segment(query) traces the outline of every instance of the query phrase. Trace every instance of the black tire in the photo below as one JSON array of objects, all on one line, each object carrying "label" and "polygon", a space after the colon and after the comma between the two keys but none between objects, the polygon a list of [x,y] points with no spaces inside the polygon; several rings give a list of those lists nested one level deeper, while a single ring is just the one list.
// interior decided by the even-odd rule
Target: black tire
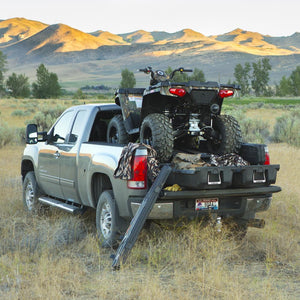
[{"label": "black tire", "polygon": [[119,240],[120,234],[119,228],[121,221],[118,212],[115,200],[113,194],[114,193],[111,190],[103,191],[99,198],[96,211],[96,225],[98,236],[101,242],[102,247],[111,248],[117,245],[117,241]]},{"label": "black tire", "polygon": [[172,126],[169,120],[165,115],[156,113],[149,115],[143,120],[140,131],[140,141],[151,146],[155,149],[157,153],[157,157],[160,162],[164,162],[168,161],[171,157],[173,152],[174,143],[173,138],[173,131]]},{"label": "black tire", "polygon": [[129,138],[125,128],[123,119],[121,115],[115,115],[110,121],[107,130],[107,142],[109,143],[124,144],[128,144],[129,140]]},{"label": "black tire", "polygon": [[23,202],[24,206],[29,213],[35,214],[39,212],[41,210],[42,206],[38,199],[41,195],[38,185],[36,181],[35,175],[33,171],[29,171],[26,175],[23,182]]},{"label": "black tire", "polygon": [[207,144],[208,152],[220,155],[231,153],[238,153],[241,146],[242,140],[241,130],[239,125],[237,121],[234,117],[227,115],[219,115],[214,118],[213,123],[213,129],[218,133],[219,137],[218,139],[209,140]]}]

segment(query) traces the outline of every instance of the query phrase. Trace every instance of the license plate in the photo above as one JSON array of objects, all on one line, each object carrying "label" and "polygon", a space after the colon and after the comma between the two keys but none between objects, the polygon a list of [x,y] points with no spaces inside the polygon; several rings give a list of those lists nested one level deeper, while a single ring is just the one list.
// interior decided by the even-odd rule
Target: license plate
[{"label": "license plate", "polygon": [[205,198],[203,199],[196,199],[195,205],[195,209],[196,211],[203,210],[218,210],[219,207],[218,198]]}]

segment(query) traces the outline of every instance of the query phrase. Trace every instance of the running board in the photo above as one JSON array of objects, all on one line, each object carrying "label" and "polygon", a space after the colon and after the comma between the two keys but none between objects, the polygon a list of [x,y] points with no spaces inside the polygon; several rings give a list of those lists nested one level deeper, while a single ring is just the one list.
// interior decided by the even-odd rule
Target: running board
[{"label": "running board", "polygon": [[75,206],[71,204],[66,203],[50,197],[43,196],[38,198],[38,200],[44,204],[56,207],[62,209],[66,211],[74,214],[83,212],[84,207],[80,206]]}]

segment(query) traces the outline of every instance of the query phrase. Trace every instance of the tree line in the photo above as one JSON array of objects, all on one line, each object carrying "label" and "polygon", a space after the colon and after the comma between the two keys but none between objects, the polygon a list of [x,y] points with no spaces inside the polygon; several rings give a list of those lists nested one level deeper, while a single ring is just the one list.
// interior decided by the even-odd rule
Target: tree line
[{"label": "tree line", "polygon": [[57,74],[51,72],[46,68],[44,64],[40,64],[36,70],[36,74],[37,80],[31,86],[28,77],[24,74],[20,74],[12,73],[5,81],[4,73],[7,71],[6,66],[7,63],[6,58],[0,50],[0,94],[8,94],[16,98],[27,98],[32,94],[34,97],[42,99],[51,98],[58,98],[61,94],[61,87],[58,82],[58,78]]},{"label": "tree line", "polygon": [[243,67],[241,64],[237,64],[234,70],[235,83],[239,84],[241,87],[241,95],[250,95],[253,89],[256,96],[300,96],[300,66],[297,66],[295,70],[291,74],[289,77],[283,76],[279,83],[280,84],[275,83],[275,88],[272,88],[269,84],[269,73],[272,68],[268,58],[263,58],[256,63],[252,63],[252,65],[248,62],[246,62]]},{"label": "tree line", "polygon": [[[241,86],[241,96],[255,94],[255,96],[300,96],[300,66],[297,66],[290,76],[283,76],[279,83],[272,87],[269,85],[270,77],[269,75],[272,67],[268,58],[264,58],[251,64],[247,62],[243,65],[238,63],[234,69],[234,81],[229,80],[228,83],[234,83]],[[23,74],[12,73],[5,81],[4,73],[7,71],[6,66],[7,63],[5,55],[0,51],[0,94],[8,94],[17,98],[24,98],[28,97],[32,94],[35,98],[56,98],[60,96],[62,92],[61,87],[58,82],[58,78],[57,74],[48,71],[44,64],[40,64],[36,71],[37,81],[30,85],[28,77]],[[186,73],[176,73],[172,81],[182,82],[195,80],[196,81],[205,82],[205,76],[202,70],[195,68],[191,76]],[[126,88],[133,88],[136,84],[135,74],[126,68],[121,71],[122,79],[120,83],[120,87]],[[169,66],[165,74],[171,74],[173,70]]]}]

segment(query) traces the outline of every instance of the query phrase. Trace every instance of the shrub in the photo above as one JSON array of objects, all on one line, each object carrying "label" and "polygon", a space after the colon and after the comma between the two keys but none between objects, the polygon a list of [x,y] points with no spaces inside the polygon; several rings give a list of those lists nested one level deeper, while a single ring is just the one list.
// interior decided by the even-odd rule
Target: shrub
[{"label": "shrub", "polygon": [[295,109],[297,110],[292,110],[285,114],[277,118],[273,133],[272,140],[275,142],[285,142],[291,145],[299,147],[300,145],[300,109]]},{"label": "shrub", "polygon": [[28,122],[26,123],[34,123],[38,125],[39,130],[44,131],[48,130],[60,115],[66,108],[67,107],[61,106],[57,106],[54,108],[46,107],[42,109],[43,110],[35,114],[34,118]]},{"label": "shrub", "polygon": [[73,99],[87,99],[87,95],[83,93],[81,89],[78,89],[75,94],[74,93]]},{"label": "shrub", "polygon": [[11,113],[11,116],[15,116],[22,117],[30,115],[30,112],[28,111],[24,111],[19,109],[14,111]]},{"label": "shrub", "polygon": [[243,140],[244,142],[259,143],[267,143],[270,139],[270,133],[268,127],[269,126],[268,122],[262,120],[247,118],[245,118],[240,121],[241,131],[242,129]]},{"label": "shrub", "polygon": [[15,128],[14,131],[14,142],[18,144],[25,144],[26,136],[26,128],[24,127],[20,128]]},{"label": "shrub", "polygon": [[14,140],[14,129],[10,128],[7,123],[0,119],[0,148],[10,143]]},{"label": "shrub", "polygon": [[268,128],[269,126],[268,122],[263,121],[263,120],[248,118],[245,115],[242,111],[232,111],[231,109],[230,114],[231,115],[236,118],[239,123],[242,132],[243,142],[258,143],[266,143],[269,141],[270,137],[270,133]]}]

